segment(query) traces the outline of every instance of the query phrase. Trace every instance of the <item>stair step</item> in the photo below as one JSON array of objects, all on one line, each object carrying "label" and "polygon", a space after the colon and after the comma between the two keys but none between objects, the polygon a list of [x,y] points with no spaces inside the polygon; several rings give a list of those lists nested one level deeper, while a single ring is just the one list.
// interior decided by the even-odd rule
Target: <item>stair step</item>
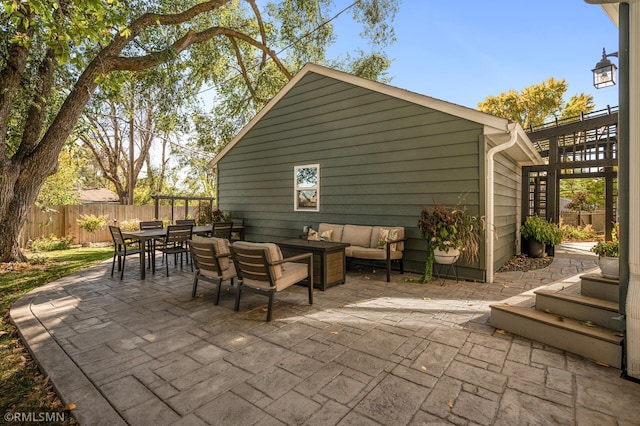
[{"label": "stair step", "polygon": [[616,328],[616,322],[612,323],[611,318],[619,316],[617,302],[561,291],[538,290],[534,292],[536,296],[536,309],[541,311],[575,319],[583,322],[590,321],[595,324],[608,328]]},{"label": "stair step", "polygon": [[490,319],[492,326],[543,343],[621,369],[622,349],[622,337],[620,332],[595,325],[589,326],[583,321],[523,306],[512,306],[504,304],[491,305],[491,315]]},{"label": "stair step", "polygon": [[617,302],[619,301],[619,281],[605,278],[598,274],[586,274],[581,276],[581,294],[587,296]]}]

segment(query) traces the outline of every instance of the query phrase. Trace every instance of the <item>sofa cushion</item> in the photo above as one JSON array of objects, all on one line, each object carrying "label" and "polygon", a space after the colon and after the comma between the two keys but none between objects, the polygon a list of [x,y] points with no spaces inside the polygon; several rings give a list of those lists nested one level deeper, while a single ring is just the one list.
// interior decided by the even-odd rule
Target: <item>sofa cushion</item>
[{"label": "sofa cushion", "polygon": [[[347,256],[360,259],[381,260],[386,260],[386,250],[382,250],[375,248],[365,248],[356,246],[352,248]],[[400,260],[403,256],[403,252],[395,250],[390,252],[390,260]]]},{"label": "sofa cushion", "polygon": [[321,234],[326,231],[330,230],[333,231],[330,240],[332,242],[342,242],[344,225],[336,224],[320,223],[317,231]]},{"label": "sofa cushion", "polygon": [[372,226],[344,225],[344,226],[341,242],[351,244],[349,245],[364,247],[369,249],[371,241]]},{"label": "sofa cushion", "polygon": [[[235,247],[247,248],[252,249],[267,249],[267,261],[271,263],[278,261],[283,260],[283,256],[281,251],[278,245],[274,243],[258,243],[242,241],[238,241],[232,244]],[[272,277],[276,280],[282,277],[283,271],[283,266],[281,265],[270,266]]]}]

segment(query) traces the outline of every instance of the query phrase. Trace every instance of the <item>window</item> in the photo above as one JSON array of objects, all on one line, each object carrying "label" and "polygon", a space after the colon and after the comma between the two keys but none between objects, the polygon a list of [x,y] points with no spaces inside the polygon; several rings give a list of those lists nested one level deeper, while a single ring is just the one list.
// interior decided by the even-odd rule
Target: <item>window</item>
[{"label": "window", "polygon": [[294,170],[294,211],[319,211],[319,164],[313,165],[294,166]]}]

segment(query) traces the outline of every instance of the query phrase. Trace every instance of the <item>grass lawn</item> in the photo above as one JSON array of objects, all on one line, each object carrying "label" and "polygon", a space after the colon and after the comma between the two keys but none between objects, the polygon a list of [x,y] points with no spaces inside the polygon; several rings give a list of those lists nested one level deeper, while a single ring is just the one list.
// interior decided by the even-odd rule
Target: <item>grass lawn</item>
[{"label": "grass lawn", "polygon": [[60,411],[64,408],[46,377],[41,374],[36,364],[18,336],[17,330],[9,320],[9,309],[14,302],[31,290],[109,258],[113,255],[113,247],[104,248],[82,248],[47,252],[31,253],[25,252],[30,259],[30,263],[20,263],[0,264],[0,309],[2,314],[0,320],[0,412],[45,412]]}]

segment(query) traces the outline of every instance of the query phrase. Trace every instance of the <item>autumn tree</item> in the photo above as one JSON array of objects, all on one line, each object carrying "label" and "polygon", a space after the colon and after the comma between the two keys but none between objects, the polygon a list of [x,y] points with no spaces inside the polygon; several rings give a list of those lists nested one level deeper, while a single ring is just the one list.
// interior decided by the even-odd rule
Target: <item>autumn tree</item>
[{"label": "autumn tree", "polygon": [[[261,82],[270,79],[288,81],[296,70],[284,65],[271,45],[270,31],[276,30],[265,25],[254,0],[235,2],[227,0],[189,1],[185,2],[98,0],[1,0],[4,11],[0,19],[0,163],[0,262],[24,260],[18,244],[19,233],[46,177],[57,171],[59,153],[98,86],[113,72],[137,72],[173,61],[186,49],[197,58],[197,47],[208,44],[209,68],[217,68],[216,51],[219,46],[232,46],[237,70],[241,73],[245,91],[254,99],[262,99]],[[354,8],[368,25],[366,30],[378,37],[386,37],[388,10],[380,6],[391,0],[363,0],[354,3]],[[305,21],[304,8],[309,2],[285,0],[277,4],[292,8],[294,20]],[[231,17],[235,12],[254,15],[251,26],[237,27]]]},{"label": "autumn tree", "polygon": [[550,78],[540,83],[525,88],[520,92],[512,89],[497,96],[489,96],[483,101],[478,104],[478,110],[485,112],[520,123],[523,128],[535,127],[554,119],[562,119],[580,116],[581,113],[588,113],[594,109],[593,96],[582,93],[571,96],[570,100],[565,102],[564,97],[568,89],[568,84],[564,79],[558,80]]}]

